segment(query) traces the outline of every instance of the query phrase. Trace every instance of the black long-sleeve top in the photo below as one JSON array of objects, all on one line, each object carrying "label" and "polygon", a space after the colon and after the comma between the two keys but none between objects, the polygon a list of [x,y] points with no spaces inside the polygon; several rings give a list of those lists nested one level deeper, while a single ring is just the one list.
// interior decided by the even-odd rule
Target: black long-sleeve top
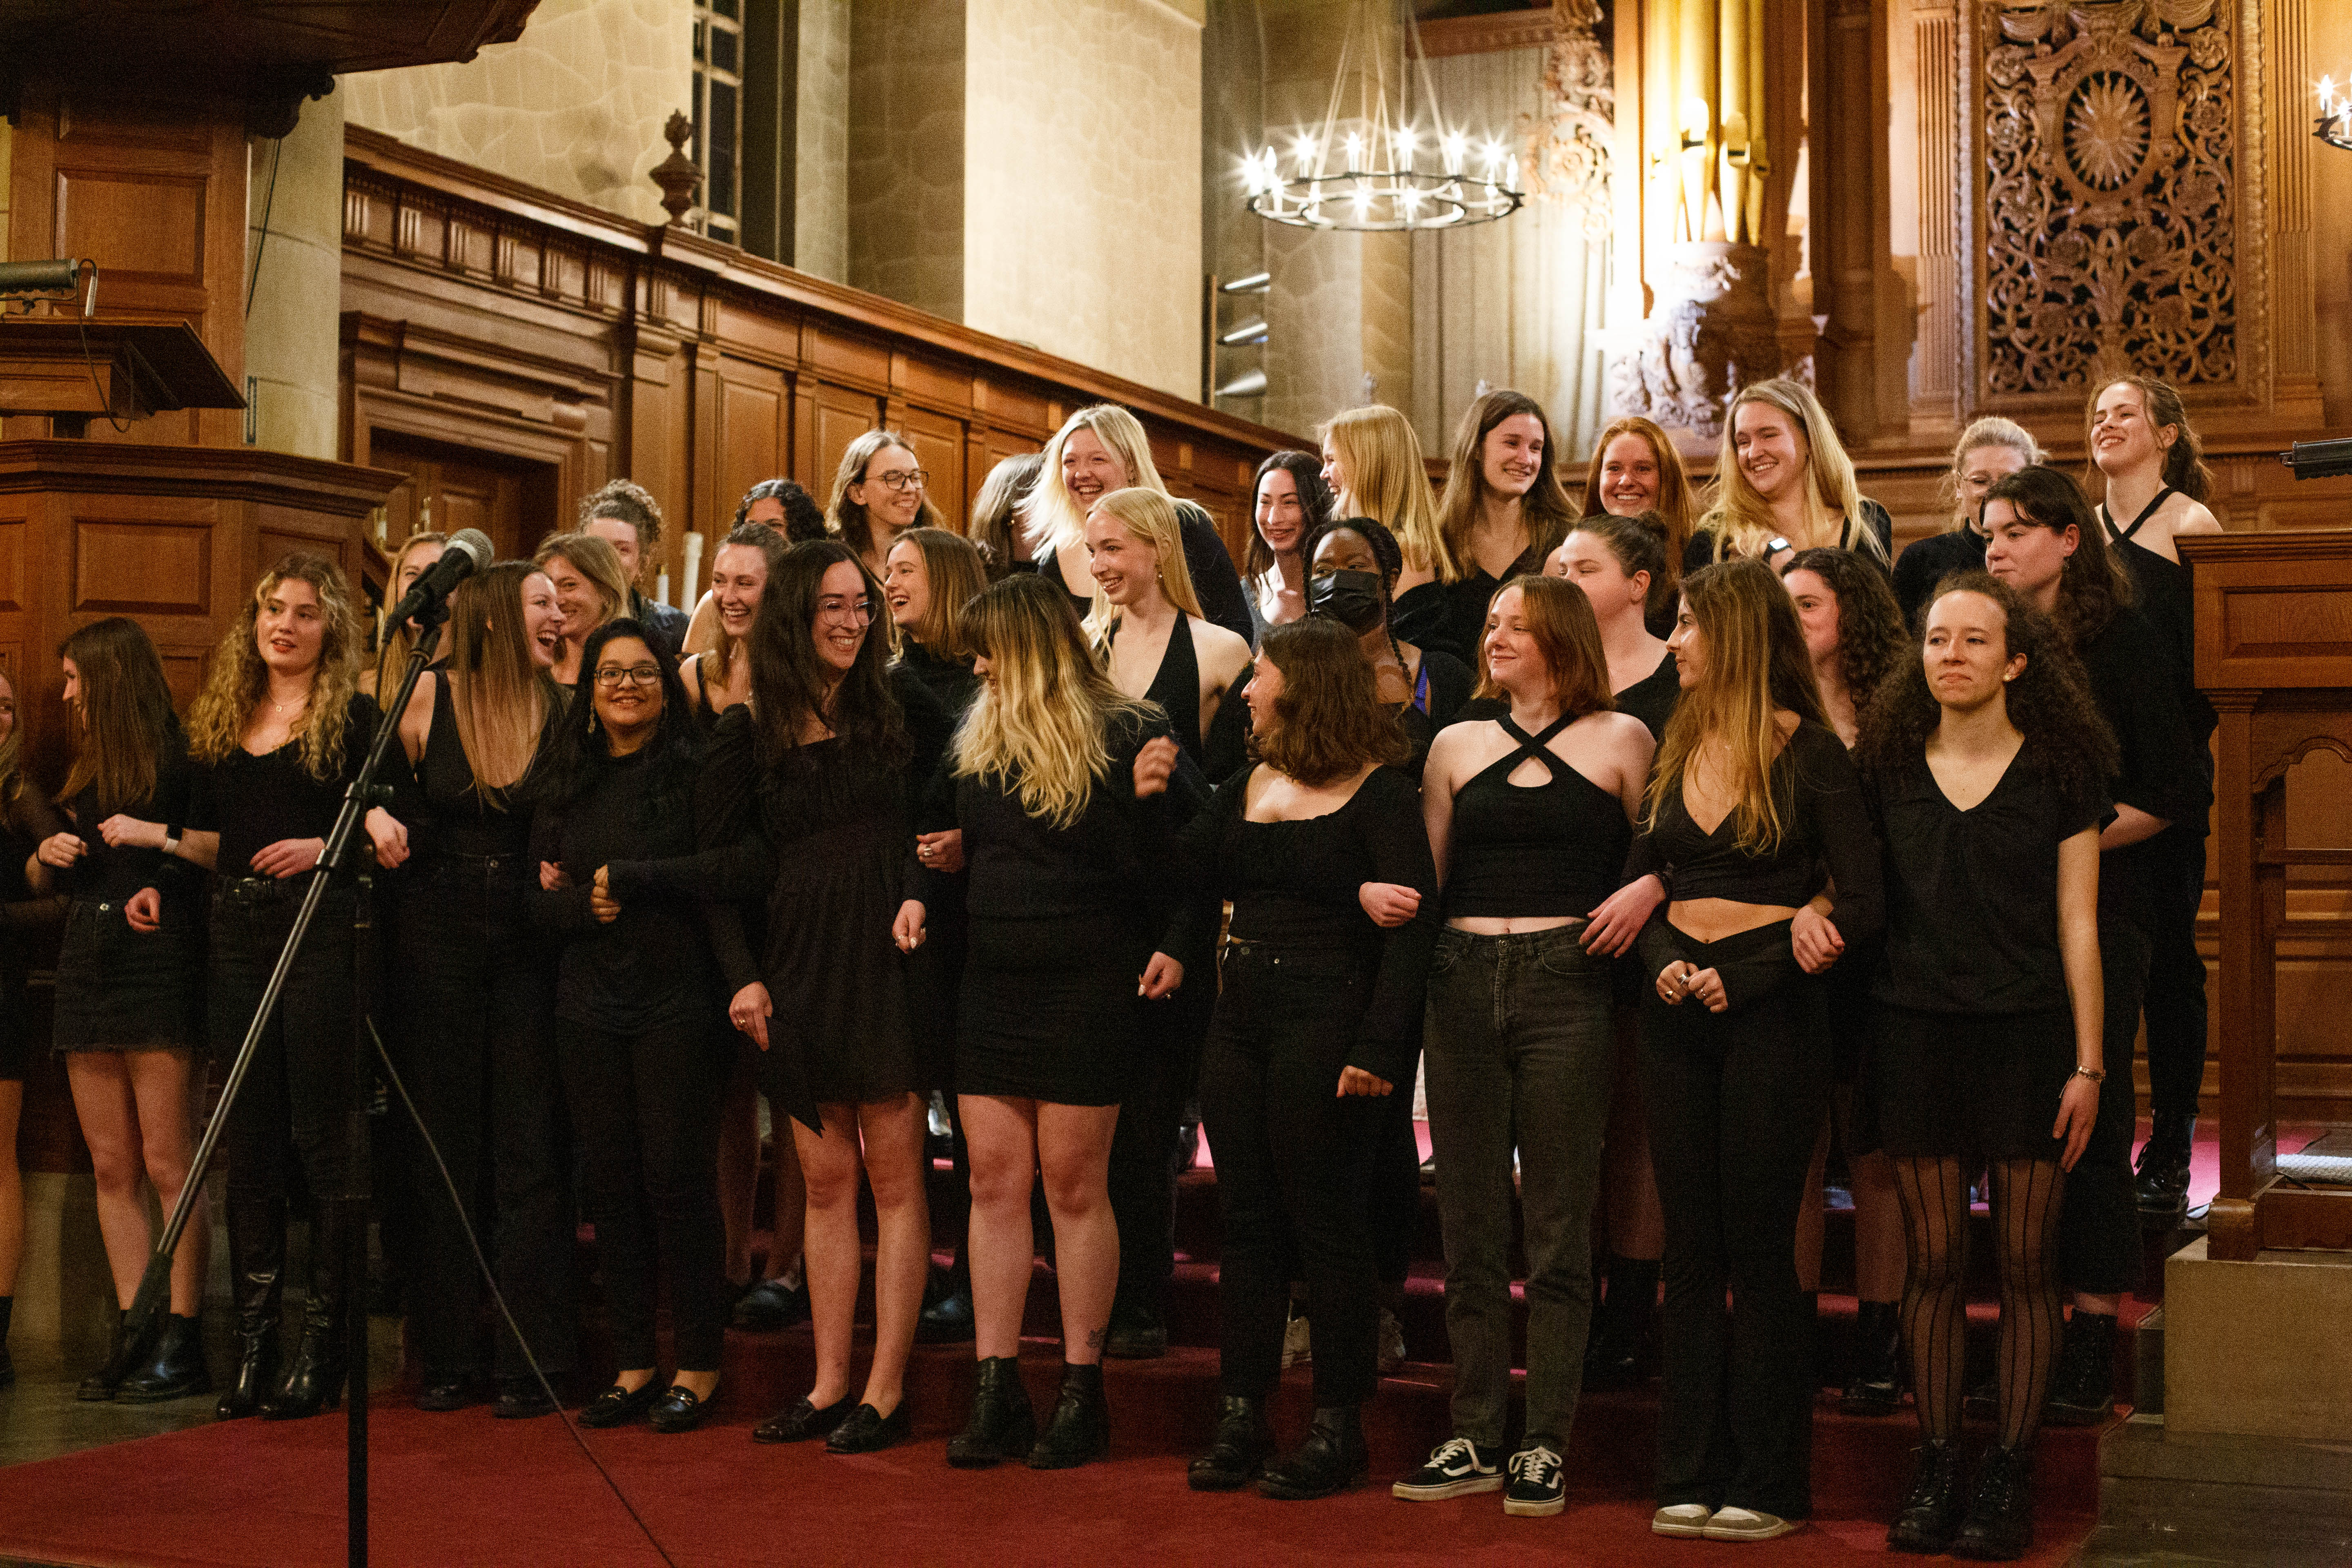
[{"label": "black long-sleeve top", "polygon": [[716,1019],[719,1008],[714,968],[696,895],[667,887],[656,874],[615,880],[613,891],[622,911],[610,924],[596,921],[589,899],[597,869],[693,857],[696,834],[686,786],[666,781],[660,760],[642,752],[597,763],[592,778],[577,797],[544,800],[534,812],[530,848],[532,863],[556,863],[569,876],[570,887],[546,892],[533,875],[529,896],[534,921],[562,941],[556,1013],[568,1022],[618,1034]]},{"label": "black long-sleeve top", "polygon": [[[1233,900],[1232,938],[1305,948],[1343,951],[1377,964],[1375,983],[1347,1063],[1397,1084],[1410,1076],[1420,1042],[1426,980],[1437,937],[1436,877],[1416,787],[1402,772],[1384,766],[1371,773],[1345,805],[1334,812],[1301,821],[1249,822],[1244,814],[1252,767],[1219,787],[1208,805],[1176,837],[1178,882],[1186,892],[1178,941],[1194,950],[1213,940],[1221,901]],[[1422,895],[1421,911],[1403,926],[1383,930],[1364,914],[1358,893],[1367,880],[1411,885]]]},{"label": "black long-sleeve top", "polygon": [[961,719],[976,697],[981,684],[969,658],[944,658],[909,637],[905,641],[894,668],[914,677],[938,702],[950,726]]},{"label": "black long-sleeve top", "polygon": [[1969,527],[1965,526],[1914,542],[1904,549],[1894,568],[1893,588],[1906,626],[1916,630],[1929,596],[1942,578],[1953,574],[1984,569],[1988,540]]},{"label": "black long-sleeve top", "polygon": [[184,732],[174,721],[158,745],[155,784],[145,799],[108,809],[86,791],[57,803],[62,826],[50,831],[72,831],[85,844],[86,853],[68,868],[50,868],[53,888],[71,899],[118,903],[152,886],[163,893],[166,913],[192,907],[186,901],[202,890],[204,872],[198,865],[155,848],[109,846],[98,829],[106,817],[119,814],[158,824],[175,831],[200,826],[191,815],[192,794],[198,771],[192,766]]},{"label": "black long-sleeve top", "polygon": [[[2118,608],[2105,629],[2076,648],[2085,668],[2095,703],[2114,732],[2121,752],[2121,770],[2113,785],[2113,799],[2170,823],[2201,825],[2210,810],[2212,794],[2205,765],[2207,754],[2196,738],[2181,685],[2174,676],[2172,655],[2137,609]],[[2145,918],[2157,868],[2149,861],[2159,851],[2151,838],[2102,855],[2100,897],[2101,912]]]},{"label": "black long-sleeve top", "polygon": [[[373,699],[355,692],[346,706],[341,764],[329,779],[313,778],[301,758],[299,738],[259,757],[236,745],[220,760],[194,770],[186,826],[221,835],[214,870],[224,879],[252,877],[251,856],[271,845],[287,839],[324,838],[331,832],[347,792],[364,763],[381,716]],[[348,865],[336,872],[339,880],[357,874]],[[354,837],[359,853],[366,852],[365,838]]]},{"label": "black long-sleeve top", "polygon": [[63,912],[63,895],[42,896],[32,891],[25,868],[41,842],[68,828],[44,793],[27,778],[14,799],[0,805],[0,973],[13,973],[24,956],[26,945],[34,932],[58,923]]}]

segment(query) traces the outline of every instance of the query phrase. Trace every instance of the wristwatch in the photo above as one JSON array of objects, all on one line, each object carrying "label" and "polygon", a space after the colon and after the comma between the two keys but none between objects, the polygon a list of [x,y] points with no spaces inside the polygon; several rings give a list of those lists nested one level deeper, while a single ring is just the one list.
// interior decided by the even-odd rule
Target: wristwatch
[{"label": "wristwatch", "polygon": [[163,852],[168,856],[176,856],[181,843],[180,836],[173,828],[166,827],[162,847]]},{"label": "wristwatch", "polygon": [[2105,1070],[2078,1064],[2074,1068],[2072,1076],[2085,1079],[2095,1083],[2102,1083],[2106,1076]]}]

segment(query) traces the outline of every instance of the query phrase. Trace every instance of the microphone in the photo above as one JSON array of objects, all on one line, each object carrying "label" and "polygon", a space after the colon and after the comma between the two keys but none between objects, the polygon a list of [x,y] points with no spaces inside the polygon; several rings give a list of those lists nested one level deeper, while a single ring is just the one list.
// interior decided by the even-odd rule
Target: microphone
[{"label": "microphone", "polygon": [[490,539],[478,530],[467,529],[458,531],[446,542],[442,558],[415,580],[407,593],[389,614],[387,624],[395,626],[425,611],[441,607],[459,583],[493,563],[496,549]]}]

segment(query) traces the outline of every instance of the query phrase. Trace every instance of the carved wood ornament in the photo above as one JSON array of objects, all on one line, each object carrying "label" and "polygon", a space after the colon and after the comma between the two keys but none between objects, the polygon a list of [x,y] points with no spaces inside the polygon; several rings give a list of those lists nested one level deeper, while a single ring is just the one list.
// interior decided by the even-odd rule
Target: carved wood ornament
[{"label": "carved wood ornament", "polygon": [[1540,113],[1526,122],[1530,186],[1548,200],[1581,210],[1582,233],[1589,241],[1605,240],[1611,227],[1611,144],[1615,132],[1612,58],[1595,33],[1602,18],[1597,0],[1554,0],[1553,32],[1547,52]]},{"label": "carved wood ornament", "polygon": [[2240,372],[2237,262],[2235,44],[2231,16],[2212,0],[2089,0],[2029,5],[1993,0],[1980,11],[1984,56],[1985,393],[1991,398],[2076,391],[2105,371],[2129,368],[2185,386],[2234,384]]}]

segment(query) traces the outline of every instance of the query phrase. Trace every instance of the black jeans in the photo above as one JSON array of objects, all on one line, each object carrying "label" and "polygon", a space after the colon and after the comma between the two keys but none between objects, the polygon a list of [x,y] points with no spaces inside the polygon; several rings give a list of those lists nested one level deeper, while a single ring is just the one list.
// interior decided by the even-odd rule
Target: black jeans
[{"label": "black jeans", "polygon": [[656,1365],[656,1274],[668,1287],[678,1371],[717,1370],[730,1306],[724,1274],[724,1236],[715,1184],[719,1112],[732,1063],[732,1044],[708,1022],[669,1026],[625,1036],[559,1018],[556,1023],[559,1062],[579,1148],[584,1206],[595,1228],[600,1272],[619,1367],[632,1369]]},{"label": "black jeans", "polygon": [[1302,1274],[1307,1283],[1316,1405],[1359,1405],[1375,1390],[1378,1303],[1369,1206],[1372,1161],[1382,1133],[1384,1100],[1338,1096],[1337,1089],[1372,992],[1372,966],[1350,955],[1235,941],[1230,944],[1201,1076],[1202,1111],[1216,1160],[1223,1232],[1221,1293],[1223,1393],[1260,1399],[1277,1383],[1291,1279]]},{"label": "black jeans", "polygon": [[[497,1270],[499,1291],[542,1370],[551,1377],[570,1370],[578,1359],[572,1286],[573,1213],[564,1143],[561,1083],[550,1023],[554,990],[551,955],[527,917],[527,861],[444,856],[424,868],[404,897],[399,922],[402,1076],[466,1205],[466,1215]],[[409,1300],[409,1325],[427,1382],[470,1376],[478,1367],[482,1278],[458,1210],[423,1142],[414,1139],[407,1180],[420,1212],[416,1277]],[[529,1364],[501,1322],[497,1335],[496,1373],[501,1380],[528,1378]]]},{"label": "black jeans", "polygon": [[[2196,1114],[2208,1046],[2207,973],[2196,946],[2196,921],[2204,887],[2207,840],[2202,821],[2174,824],[2158,837],[2161,851],[2148,929],[2149,956],[2144,1002],[2152,1110],[2157,1114]],[[2129,1067],[2128,1040],[2126,1054],[2108,1062]]]},{"label": "black jeans", "polygon": [[2082,1155],[2066,1179],[2058,1237],[2058,1269],[2067,1289],[2089,1294],[2114,1294],[2134,1289],[2139,1281],[2143,1255],[2131,1150],[2137,1116],[2132,1053],[2150,972],[2150,939],[2143,925],[2129,914],[2103,907],[2098,919],[2104,999],[2103,1058],[2107,1075],[2101,1085],[2098,1114]]},{"label": "black jeans", "polygon": [[[1664,1222],[1664,1374],[1657,1490],[1660,1505],[1738,1506],[1795,1520],[1810,1514],[1812,1325],[1796,1272],[1792,1244],[1813,1148],[1826,1110],[1831,1049],[1821,991],[1796,965],[1785,921],[1707,944],[1667,929],[1678,955],[1725,973],[1731,1007],[1717,1015],[1694,1000],[1669,1006],[1650,989],[1643,1014],[1642,1084]],[[1656,943],[1644,942],[1643,964],[1654,977]]]},{"label": "black jeans", "polygon": [[[289,1158],[298,1163],[315,1205],[321,1209],[342,1193],[350,1152],[346,1132],[352,1085],[353,980],[352,890],[331,887],[321,902],[255,1055],[224,1133],[229,1201],[280,1199],[291,1190]],[[209,1037],[224,1068],[240,1047],[292,925],[309,879],[301,877],[267,883],[252,879],[221,879],[213,900],[208,996]],[[331,1260],[313,1259],[314,1276],[320,1278]]]},{"label": "black jeans", "polygon": [[1188,967],[1185,984],[1166,999],[1150,1005],[1147,1016],[1154,1021],[1150,1045],[1138,1058],[1140,1080],[1122,1102],[1109,1157],[1107,1186],[1121,1247],[1116,1300],[1121,1308],[1163,1313],[1174,1254],[1174,1202],[1181,1117],[1201,1069],[1203,1037],[1208,1034],[1218,991],[1215,964],[1206,962]]}]

